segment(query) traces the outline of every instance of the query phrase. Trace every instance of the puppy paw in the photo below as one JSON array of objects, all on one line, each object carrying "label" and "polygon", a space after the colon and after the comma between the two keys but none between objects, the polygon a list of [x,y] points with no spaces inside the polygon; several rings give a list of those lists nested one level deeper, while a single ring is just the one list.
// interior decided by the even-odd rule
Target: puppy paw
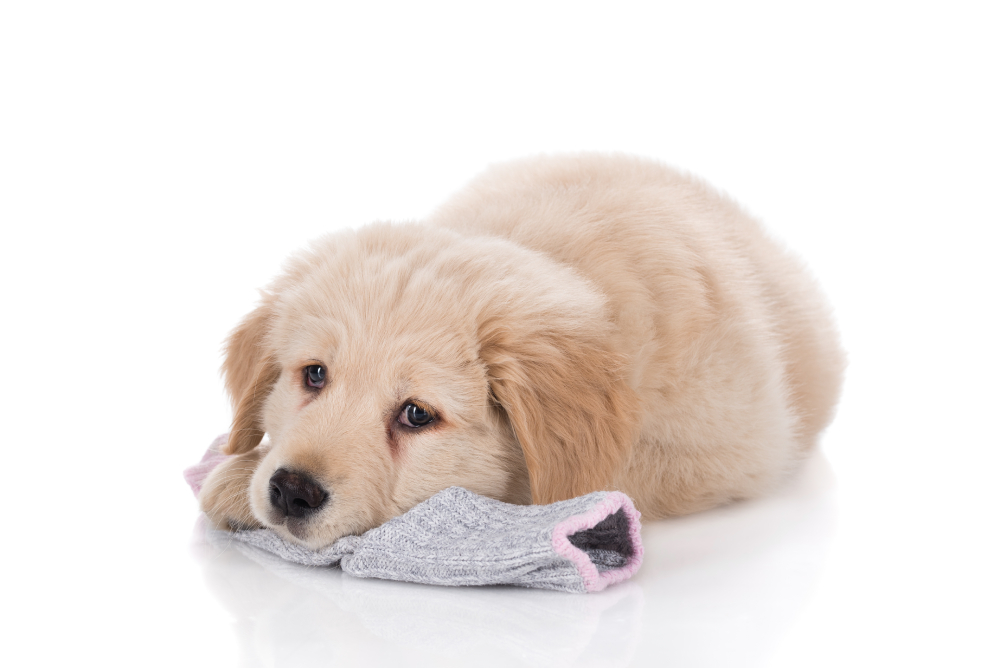
[{"label": "puppy paw", "polygon": [[250,452],[236,456],[221,464],[208,475],[199,495],[200,506],[216,529],[233,531],[262,528],[250,509],[249,488],[252,477],[264,453],[260,447]]}]

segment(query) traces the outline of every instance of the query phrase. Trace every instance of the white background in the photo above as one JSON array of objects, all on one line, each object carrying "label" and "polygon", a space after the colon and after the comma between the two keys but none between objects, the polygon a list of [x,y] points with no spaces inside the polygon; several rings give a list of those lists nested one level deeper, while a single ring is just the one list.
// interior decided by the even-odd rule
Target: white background
[{"label": "white background", "polygon": [[[222,3],[200,2],[8,2],[0,8],[0,236],[4,527],[0,660],[7,665],[309,666],[349,665],[994,666],[998,663],[998,324],[1000,49],[995,3],[925,2],[751,3]],[[450,590],[282,570],[199,539],[196,505],[180,476],[231,417],[218,374],[221,342],[290,252],[325,232],[378,219],[419,219],[487,164],[531,153],[609,149],[650,156],[701,175],[740,201],[807,259],[834,304],[851,364],[839,416],[806,471],[770,499],[644,527],[648,560],[634,581],[600,595],[582,597],[514,590]]]}]

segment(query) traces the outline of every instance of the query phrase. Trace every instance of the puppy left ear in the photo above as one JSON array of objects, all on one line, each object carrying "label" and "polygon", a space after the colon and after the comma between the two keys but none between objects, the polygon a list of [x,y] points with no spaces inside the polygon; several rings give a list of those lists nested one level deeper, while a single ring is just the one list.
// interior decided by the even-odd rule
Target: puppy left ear
[{"label": "puppy left ear", "polygon": [[225,447],[227,454],[243,454],[251,451],[260,443],[264,435],[262,415],[264,403],[280,375],[280,368],[273,360],[271,352],[264,346],[272,311],[272,296],[265,293],[263,303],[247,316],[232,333],[227,341],[225,361],[223,367],[226,385],[232,400],[234,417],[229,439]]},{"label": "puppy left ear", "polygon": [[623,376],[623,360],[611,352],[599,333],[590,335],[585,328],[573,327],[560,328],[557,321],[544,327],[520,332],[505,326],[481,333],[480,354],[488,369],[492,393],[507,413],[526,459],[533,504],[545,504],[608,488],[629,458],[638,429],[639,403],[636,394]]}]

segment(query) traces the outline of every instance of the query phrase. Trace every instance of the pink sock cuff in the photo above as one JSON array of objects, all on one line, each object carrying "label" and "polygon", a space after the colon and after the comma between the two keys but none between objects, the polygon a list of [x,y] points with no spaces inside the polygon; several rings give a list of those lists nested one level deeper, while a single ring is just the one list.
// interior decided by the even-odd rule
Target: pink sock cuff
[{"label": "pink sock cuff", "polygon": [[[620,492],[610,492],[602,501],[585,513],[573,516],[559,523],[553,530],[552,544],[555,552],[569,560],[577,569],[588,592],[598,592],[610,585],[620,582],[632,576],[642,564],[643,552],[640,531],[640,514],[629,497]],[[600,572],[584,551],[569,542],[569,536],[591,528],[622,509],[629,523],[629,535],[633,548],[633,552],[623,567]]]},{"label": "pink sock cuff", "polygon": [[221,447],[227,443],[229,433],[221,435],[215,439],[206,451],[200,462],[184,470],[184,478],[191,488],[195,496],[199,495],[206,478],[217,466],[231,457],[231,455],[222,454]]}]

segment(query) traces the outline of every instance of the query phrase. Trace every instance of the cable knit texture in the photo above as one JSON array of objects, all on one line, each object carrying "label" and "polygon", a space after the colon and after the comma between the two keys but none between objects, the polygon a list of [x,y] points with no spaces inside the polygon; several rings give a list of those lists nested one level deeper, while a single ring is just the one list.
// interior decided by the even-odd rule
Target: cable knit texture
[{"label": "cable knit texture", "polygon": [[[520,506],[504,503],[455,486],[440,492],[409,511],[359,536],[346,536],[318,552],[289,542],[267,529],[234,532],[226,535],[290,561],[308,566],[338,566],[351,575],[439,585],[511,585],[577,592],[595,592],[630,577],[641,565],[643,553],[640,534],[639,513],[629,498],[621,492],[597,492],[547,505]],[[219,453],[224,437],[215,440],[200,464],[185,470],[185,478],[197,495],[207,474],[227,457]]]}]

